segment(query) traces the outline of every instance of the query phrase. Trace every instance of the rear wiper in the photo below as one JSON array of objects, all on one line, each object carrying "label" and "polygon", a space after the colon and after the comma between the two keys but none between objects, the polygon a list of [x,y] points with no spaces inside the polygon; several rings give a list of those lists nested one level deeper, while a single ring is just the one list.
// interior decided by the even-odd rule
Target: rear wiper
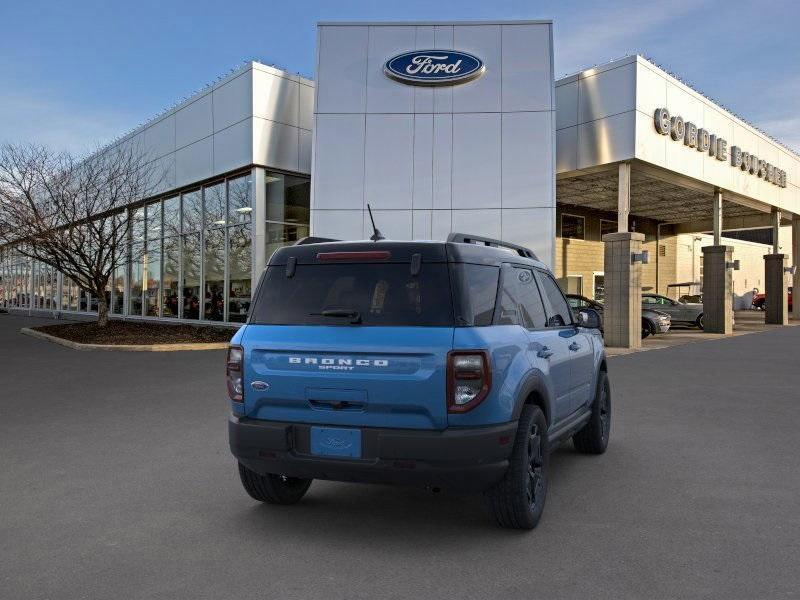
[{"label": "rear wiper", "polygon": [[328,310],[324,310],[319,313],[310,313],[311,316],[319,316],[339,318],[349,318],[352,325],[353,324],[360,324],[362,321],[360,313],[358,311],[350,309],[330,309]]}]

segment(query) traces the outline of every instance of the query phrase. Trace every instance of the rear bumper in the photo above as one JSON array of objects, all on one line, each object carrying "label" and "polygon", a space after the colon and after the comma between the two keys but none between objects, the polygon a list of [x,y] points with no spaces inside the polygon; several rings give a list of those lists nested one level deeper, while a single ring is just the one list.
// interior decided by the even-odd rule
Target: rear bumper
[{"label": "rear bumper", "polygon": [[392,483],[466,491],[481,491],[498,482],[506,471],[517,427],[516,422],[477,428],[455,428],[442,431],[370,428],[362,428],[362,459],[347,459],[315,456],[310,453],[310,425],[257,420],[231,415],[229,419],[229,437],[231,452],[243,465],[258,473],[276,473],[294,477],[373,483]]}]

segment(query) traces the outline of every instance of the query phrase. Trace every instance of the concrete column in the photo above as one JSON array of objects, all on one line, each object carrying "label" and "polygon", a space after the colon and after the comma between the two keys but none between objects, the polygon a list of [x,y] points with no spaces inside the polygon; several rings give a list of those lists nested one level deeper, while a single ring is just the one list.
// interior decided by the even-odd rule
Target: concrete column
[{"label": "concrete column", "polygon": [[773,249],[772,253],[777,255],[780,251],[780,233],[781,211],[774,208],[773,207],[771,215],[771,224],[773,231]]},{"label": "concrete column", "polygon": [[723,205],[722,192],[718,190],[714,193],[713,208],[713,245],[717,246],[721,245],[722,230],[723,222]]},{"label": "concrete column", "polygon": [[727,268],[727,263],[732,261],[734,246],[715,245],[703,247],[703,323],[704,331],[710,333],[731,334],[733,330],[732,279],[732,271]]},{"label": "concrete column", "polygon": [[252,182],[251,197],[252,215],[251,234],[252,238],[251,242],[252,262],[251,288],[254,294],[259,279],[266,266],[267,227],[266,220],[266,171],[260,167],[253,167],[251,178]]},{"label": "concrete column", "polygon": [[765,323],[784,325],[788,324],[788,287],[784,269],[787,265],[787,254],[772,254],[764,255],[765,265],[765,294],[766,300]]},{"label": "concrete column", "polygon": [[627,232],[630,212],[631,163],[620,163],[618,171],[618,232]]},{"label": "concrete column", "polygon": [[641,346],[641,262],[634,262],[632,256],[640,253],[645,234],[633,232],[619,232],[603,235],[604,248],[605,296],[604,317],[604,332],[605,344],[610,347],[637,348]]},{"label": "concrete column", "polygon": [[[800,268],[800,217],[800,216],[794,215],[792,221],[792,265]],[[793,296],[800,287],[800,269],[798,268],[793,277]],[[800,302],[793,302],[792,313],[792,318],[796,320],[800,320]]]}]

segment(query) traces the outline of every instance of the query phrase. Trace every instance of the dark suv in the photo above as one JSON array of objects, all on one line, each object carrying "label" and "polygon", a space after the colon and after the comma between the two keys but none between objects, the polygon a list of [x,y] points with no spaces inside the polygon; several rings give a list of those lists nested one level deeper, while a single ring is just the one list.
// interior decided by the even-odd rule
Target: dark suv
[{"label": "dark suv", "polygon": [[314,479],[407,484],[484,492],[496,521],[504,527],[534,528],[546,503],[550,449],[570,437],[580,453],[604,453],[610,432],[610,392],[603,346],[595,311],[580,312],[578,323],[550,271],[526,248],[474,236],[453,233],[447,242],[338,242],[307,239],[275,252],[260,280],[247,323],[235,334],[227,357],[227,380],[232,412],[229,422],[230,443],[244,488],[255,500],[284,505],[299,501]]}]

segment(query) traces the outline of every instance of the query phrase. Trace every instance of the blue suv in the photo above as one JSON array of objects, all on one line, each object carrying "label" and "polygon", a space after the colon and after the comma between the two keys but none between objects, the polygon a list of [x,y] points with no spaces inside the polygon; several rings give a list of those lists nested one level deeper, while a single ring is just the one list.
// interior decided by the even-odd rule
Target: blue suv
[{"label": "blue suv", "polygon": [[610,427],[610,389],[597,313],[579,312],[578,323],[550,271],[526,248],[476,236],[452,233],[446,242],[367,241],[347,242],[309,238],[275,252],[260,280],[247,323],[233,337],[227,359],[227,385],[231,403],[229,438],[245,491],[257,501],[289,505],[302,499],[313,479],[418,485],[430,488],[484,492],[491,513],[502,527],[529,529],[537,525],[544,507],[549,475],[549,452],[570,437],[579,452],[598,455],[607,449]]}]

